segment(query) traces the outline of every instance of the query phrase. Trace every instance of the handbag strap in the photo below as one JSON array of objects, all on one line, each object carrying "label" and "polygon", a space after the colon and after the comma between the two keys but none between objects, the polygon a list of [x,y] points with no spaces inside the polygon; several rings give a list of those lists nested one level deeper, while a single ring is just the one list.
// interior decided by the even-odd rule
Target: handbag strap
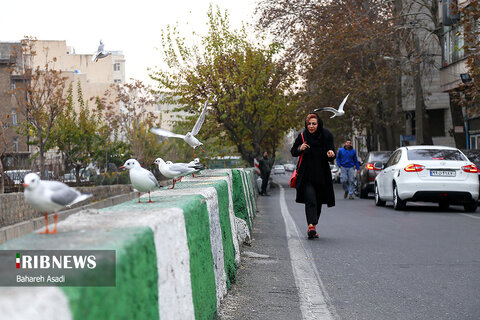
[{"label": "handbag strap", "polygon": [[[298,162],[297,168],[299,168],[300,165],[303,157],[303,153],[302,153]],[[301,134],[303,144],[305,142],[303,134],[303,132]]]}]

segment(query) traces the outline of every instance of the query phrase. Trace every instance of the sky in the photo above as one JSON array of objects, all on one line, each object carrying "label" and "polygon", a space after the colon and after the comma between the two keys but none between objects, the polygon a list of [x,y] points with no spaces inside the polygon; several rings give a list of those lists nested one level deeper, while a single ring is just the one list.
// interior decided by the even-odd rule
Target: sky
[{"label": "sky", "polygon": [[257,0],[222,0],[218,1],[206,0],[127,0],[85,0],[81,1],[49,0],[40,1],[36,0],[25,0],[20,2],[8,1],[2,3],[2,10],[3,14],[0,20],[0,41],[18,41],[27,36],[33,36],[40,40],[66,40],[67,46],[74,47],[77,54],[93,54],[98,47],[100,39],[104,42],[105,51],[123,51],[126,61],[126,80],[132,78],[152,84],[148,76],[147,68],[162,65],[162,58],[158,48],[161,48],[160,35],[162,30],[168,25],[174,25],[178,22],[182,35],[190,36],[193,29],[202,34],[206,31],[207,13],[210,4],[219,6],[222,11],[227,10],[230,16],[230,23],[233,28],[239,28],[242,22],[254,23],[253,14]]}]

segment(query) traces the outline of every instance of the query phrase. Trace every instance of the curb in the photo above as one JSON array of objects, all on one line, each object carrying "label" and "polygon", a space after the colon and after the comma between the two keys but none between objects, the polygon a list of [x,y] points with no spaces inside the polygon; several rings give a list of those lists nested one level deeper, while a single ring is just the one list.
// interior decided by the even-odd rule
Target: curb
[{"label": "curb", "polygon": [[[0,318],[19,319],[214,319],[221,301],[235,280],[237,267],[240,260],[239,243],[249,241],[251,228],[256,210],[256,190],[253,186],[254,176],[253,169],[226,169],[222,170],[205,170],[196,178],[185,178],[171,190],[162,189],[151,193],[153,204],[136,202],[136,193],[113,198],[111,204],[103,204],[98,207],[79,208],[61,212],[63,221],[58,223],[58,233],[53,235],[28,234],[6,242],[0,246],[0,250],[51,249],[116,249],[116,287],[20,287],[0,288]],[[15,227],[25,233],[28,228]],[[31,310],[43,310],[38,313]]]}]

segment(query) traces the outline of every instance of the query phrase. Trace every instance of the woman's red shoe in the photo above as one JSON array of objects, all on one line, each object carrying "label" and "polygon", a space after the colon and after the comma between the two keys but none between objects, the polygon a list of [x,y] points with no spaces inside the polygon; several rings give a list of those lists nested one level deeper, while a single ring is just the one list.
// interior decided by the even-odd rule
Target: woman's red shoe
[{"label": "woman's red shoe", "polygon": [[309,225],[307,234],[309,239],[318,238],[319,236],[317,232],[316,231],[315,226],[311,226],[311,228]]}]

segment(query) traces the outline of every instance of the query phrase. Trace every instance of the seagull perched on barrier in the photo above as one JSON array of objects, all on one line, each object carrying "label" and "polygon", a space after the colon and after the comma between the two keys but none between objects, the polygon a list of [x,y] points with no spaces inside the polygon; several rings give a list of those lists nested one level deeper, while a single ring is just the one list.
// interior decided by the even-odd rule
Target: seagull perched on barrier
[{"label": "seagull perched on barrier", "polygon": [[96,62],[100,59],[104,58],[112,54],[110,53],[112,52],[108,52],[104,51],[104,45],[102,41],[103,40],[100,40],[100,44],[98,48],[96,53],[94,54],[92,58],[92,62]]},{"label": "seagull perched on barrier", "polygon": [[140,163],[134,159],[128,159],[120,169],[128,169],[131,182],[133,186],[138,192],[138,203],[141,203],[140,198],[140,192],[148,192],[149,196],[149,203],[153,202],[150,196],[150,192],[155,188],[159,188],[160,186],[157,180],[151,171],[148,170],[141,167]]},{"label": "seagull perched on barrier", "polygon": [[174,163],[168,164],[161,158],[157,158],[153,163],[158,165],[160,173],[167,178],[173,179],[173,185],[170,189],[174,188],[176,182],[180,181],[182,177],[186,175],[193,174],[199,170],[200,168],[195,167],[185,163]]},{"label": "seagull perched on barrier", "polygon": [[[65,207],[69,207],[74,204],[82,201],[92,196],[91,194],[83,194],[61,182],[55,181],[49,181],[41,180],[37,174],[33,173],[30,173],[25,176],[23,185],[25,189],[24,194],[25,202],[37,210],[44,212],[45,216],[45,231],[39,233],[52,234],[57,233],[57,223],[58,215],[57,211]],[[54,230],[49,232],[48,225],[48,213],[51,213],[55,211],[54,218]]]},{"label": "seagull perched on barrier", "polygon": [[196,157],[195,152],[195,148],[199,146],[203,153],[205,152],[201,146],[203,145],[195,136],[198,134],[204,122],[205,118],[206,111],[209,99],[208,97],[202,110],[200,115],[195,124],[191,132],[187,132],[187,135],[176,134],[170,131],[160,128],[153,128],[149,131],[160,136],[169,137],[181,138],[191,146],[194,150],[194,157]]},{"label": "seagull perched on barrier", "polygon": [[331,107],[327,107],[319,108],[315,109],[314,112],[321,111],[328,111],[334,113],[330,118],[332,118],[336,116],[343,116],[345,112],[344,112],[343,108],[346,102],[349,95],[348,93],[347,95],[342,102],[339,107],[338,110]]}]

